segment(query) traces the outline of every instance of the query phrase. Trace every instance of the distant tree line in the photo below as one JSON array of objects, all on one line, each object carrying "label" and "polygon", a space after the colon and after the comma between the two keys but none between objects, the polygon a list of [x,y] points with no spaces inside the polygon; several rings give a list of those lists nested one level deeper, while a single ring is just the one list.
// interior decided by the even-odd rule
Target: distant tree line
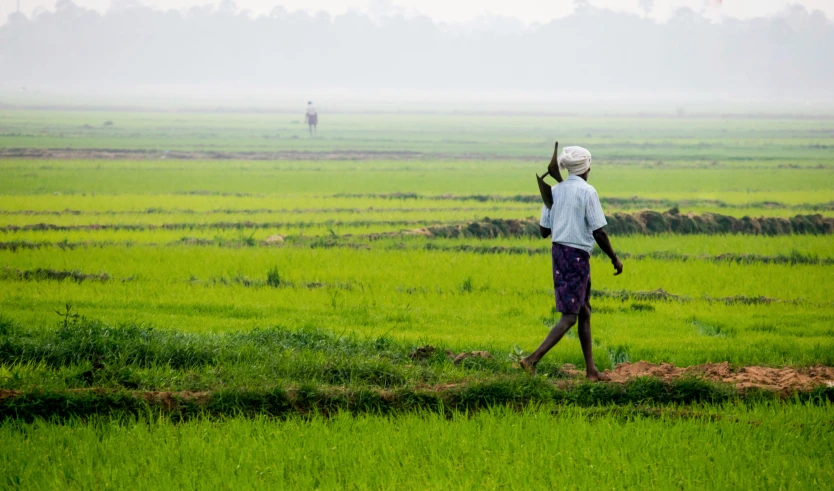
[{"label": "distant tree line", "polygon": [[267,15],[252,17],[230,3],[182,11],[158,11],[130,2],[117,3],[105,14],[82,8],[67,0],[59,0],[55,12],[44,12],[31,19],[14,13],[0,29],[0,72],[6,83],[50,85],[229,84],[297,87],[460,88],[566,90],[719,92],[729,94],[800,96],[826,94],[834,85],[834,26],[822,13],[795,6],[775,16],[748,20],[728,19],[715,23],[688,9],[679,10],[668,22],[658,23],[645,17],[582,5],[572,15],[532,27],[513,30],[455,30],[424,17],[373,17],[357,12],[336,16],[287,11],[279,7]]}]

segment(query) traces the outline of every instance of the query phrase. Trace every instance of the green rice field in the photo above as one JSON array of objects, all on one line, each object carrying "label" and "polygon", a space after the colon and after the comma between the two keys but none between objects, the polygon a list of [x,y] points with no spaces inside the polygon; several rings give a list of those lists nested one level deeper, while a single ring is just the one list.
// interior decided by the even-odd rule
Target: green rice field
[{"label": "green rice field", "polygon": [[[0,108],[0,468],[0,488],[57,489],[175,488],[380,489],[599,489],[834,489],[834,380],[810,386],[735,385],[732,380],[642,375],[597,385],[576,377],[585,367],[576,331],[571,329],[531,377],[516,367],[519,357],[534,350],[556,321],[549,242],[536,236],[541,205],[534,179],[549,163],[554,142],[587,146],[595,156],[590,179],[612,224],[611,241],[626,267],[619,277],[598,248],[591,257],[595,364],[611,373],[640,361],[684,367],[721,363],[736,377],[755,366],[821,374],[834,364],[834,119],[825,117],[725,115],[662,116],[375,113],[324,116],[317,137],[309,138],[297,115],[280,113]],[[644,228],[613,228],[614,220]],[[453,361],[455,354],[489,352]]]}]

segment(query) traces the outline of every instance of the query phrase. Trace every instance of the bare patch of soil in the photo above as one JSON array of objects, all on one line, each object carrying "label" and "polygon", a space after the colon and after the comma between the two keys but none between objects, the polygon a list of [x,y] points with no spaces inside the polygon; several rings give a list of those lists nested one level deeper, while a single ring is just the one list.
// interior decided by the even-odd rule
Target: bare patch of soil
[{"label": "bare patch of soil", "polygon": [[[444,355],[456,365],[460,364],[465,360],[470,358],[483,359],[494,359],[493,355],[487,351],[476,351],[457,353],[450,350],[444,350]],[[417,362],[426,360],[435,356],[440,350],[433,346],[427,345],[416,348],[409,355],[412,360]]]},{"label": "bare patch of soil", "polygon": [[0,400],[17,397],[23,394],[23,392],[18,390],[12,390],[0,389]]},{"label": "bare patch of soil", "polygon": [[623,383],[641,377],[654,377],[667,381],[684,377],[695,377],[717,382],[731,384],[741,391],[749,389],[759,389],[777,392],[783,395],[789,395],[797,391],[808,391],[820,386],[834,386],[834,367],[817,366],[799,369],[789,367],[775,368],[756,366],[742,367],[734,370],[728,362],[712,363],[688,367],[677,367],[668,363],[655,364],[645,361],[641,361],[634,363],[625,363],[618,365],[615,369],[604,372],[611,377],[612,382]]},{"label": "bare patch of soil", "polygon": [[461,353],[456,356],[453,361],[455,365],[462,363],[465,359],[472,358],[493,359],[494,357],[487,351],[473,351]]},{"label": "bare patch of soil", "polygon": [[[430,345],[425,345],[417,348],[409,354],[410,358],[414,361],[423,361],[432,358],[435,354],[439,352],[439,349],[435,347]],[[445,350],[444,353],[445,356],[450,359],[455,359],[456,354],[450,350]]]},{"label": "bare patch of soil", "polygon": [[271,235],[261,242],[265,245],[273,245],[280,244],[284,242],[286,237],[282,235]]}]

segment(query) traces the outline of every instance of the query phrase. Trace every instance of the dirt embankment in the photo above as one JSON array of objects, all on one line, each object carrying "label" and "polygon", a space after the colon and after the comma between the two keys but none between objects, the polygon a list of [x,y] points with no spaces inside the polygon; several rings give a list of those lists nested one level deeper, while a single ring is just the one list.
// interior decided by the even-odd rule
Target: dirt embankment
[{"label": "dirt embankment", "polygon": [[[680,367],[665,363],[656,364],[644,361],[633,363],[624,363],[603,372],[612,378],[608,385],[623,386],[645,377],[657,378],[668,384],[682,379],[694,378],[733,386],[741,395],[751,390],[760,390],[788,397],[798,393],[807,393],[816,389],[834,387],[834,367],[818,366],[797,369],[789,367],[777,368],[754,366],[741,367],[735,370],[726,362]],[[130,391],[133,397],[158,405],[167,410],[171,409],[186,400],[202,405],[211,400],[215,393],[204,391]],[[584,381],[584,373],[571,364],[562,365],[561,372],[568,376],[570,380],[558,379],[554,385],[566,389],[575,386],[575,382]],[[478,386],[474,384],[461,383],[426,386],[421,388],[437,394],[460,392],[469,385]],[[439,352],[439,356],[454,357],[455,364],[460,364],[466,359],[473,358],[477,359],[492,358],[490,352],[474,351],[459,354]],[[91,396],[106,396],[118,391],[114,389],[96,388],[68,389],[62,393]],[[420,348],[411,354],[415,362],[435,356],[435,348],[429,346]],[[27,397],[28,391],[0,389],[0,401]],[[381,390],[382,397],[391,397],[391,391]],[[337,387],[329,387],[328,391],[337,392],[344,390]]]},{"label": "dirt embankment", "polygon": [[714,213],[694,214],[681,214],[674,208],[665,212],[645,211],[632,214],[620,213],[607,217],[609,233],[621,235],[632,234],[655,234],[664,233],[687,234],[734,234],[771,235],[810,234],[834,234],[834,218],[824,216],[820,214],[808,215],[797,215],[791,218],[775,217],[746,217],[739,218]]},{"label": "dirt embankment", "polygon": [[787,395],[797,392],[809,391],[819,386],[834,387],[834,367],[816,366],[804,369],[798,369],[789,367],[777,368],[754,366],[742,367],[734,371],[728,362],[712,363],[688,367],[677,367],[667,363],[655,364],[645,361],[640,361],[635,363],[622,363],[612,370],[604,372],[611,377],[612,382],[623,383],[642,377],[653,377],[668,381],[685,377],[696,377],[714,382],[732,384],[739,390],[760,389]]},{"label": "dirt embankment", "polygon": [[[776,235],[804,234],[821,235],[834,233],[834,218],[820,215],[798,215],[790,218],[776,217],[746,217],[740,218],[712,213],[696,214],[681,214],[674,209],[666,212],[644,211],[631,214],[619,213],[606,217],[608,222],[606,229],[611,235],[651,235],[664,233],[681,234],[729,234]],[[429,237],[452,238],[488,238],[528,236],[539,237],[539,221],[531,218],[520,220],[488,219],[460,224],[431,226],[405,232],[406,235],[421,235]]]}]

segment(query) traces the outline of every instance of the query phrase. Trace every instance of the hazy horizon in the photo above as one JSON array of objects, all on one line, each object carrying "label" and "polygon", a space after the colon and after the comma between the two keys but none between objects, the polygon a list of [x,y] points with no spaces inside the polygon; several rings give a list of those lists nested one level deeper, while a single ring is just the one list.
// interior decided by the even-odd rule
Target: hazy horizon
[{"label": "hazy horizon", "polygon": [[552,111],[564,103],[575,109],[580,102],[625,103],[667,106],[682,102],[718,104],[728,101],[754,104],[834,102],[834,58],[834,23],[822,13],[796,4],[770,16],[745,19],[725,17],[717,23],[708,10],[679,9],[665,22],[657,22],[648,15],[660,2],[642,0],[643,15],[597,7],[598,2],[573,1],[571,14],[532,27],[505,17],[486,17],[453,28],[425,17],[411,15],[385,0],[372,5],[378,13],[353,11],[337,16],[276,8],[268,15],[250,16],[233,2],[183,11],[155,9],[130,0],[113,1],[105,14],[62,0],[55,7],[32,18],[15,14],[0,29],[1,104],[25,104],[35,94],[78,94],[103,98],[161,99],[177,96],[207,99],[290,103],[300,97],[352,101],[432,102],[490,107],[518,104],[520,112]]}]

